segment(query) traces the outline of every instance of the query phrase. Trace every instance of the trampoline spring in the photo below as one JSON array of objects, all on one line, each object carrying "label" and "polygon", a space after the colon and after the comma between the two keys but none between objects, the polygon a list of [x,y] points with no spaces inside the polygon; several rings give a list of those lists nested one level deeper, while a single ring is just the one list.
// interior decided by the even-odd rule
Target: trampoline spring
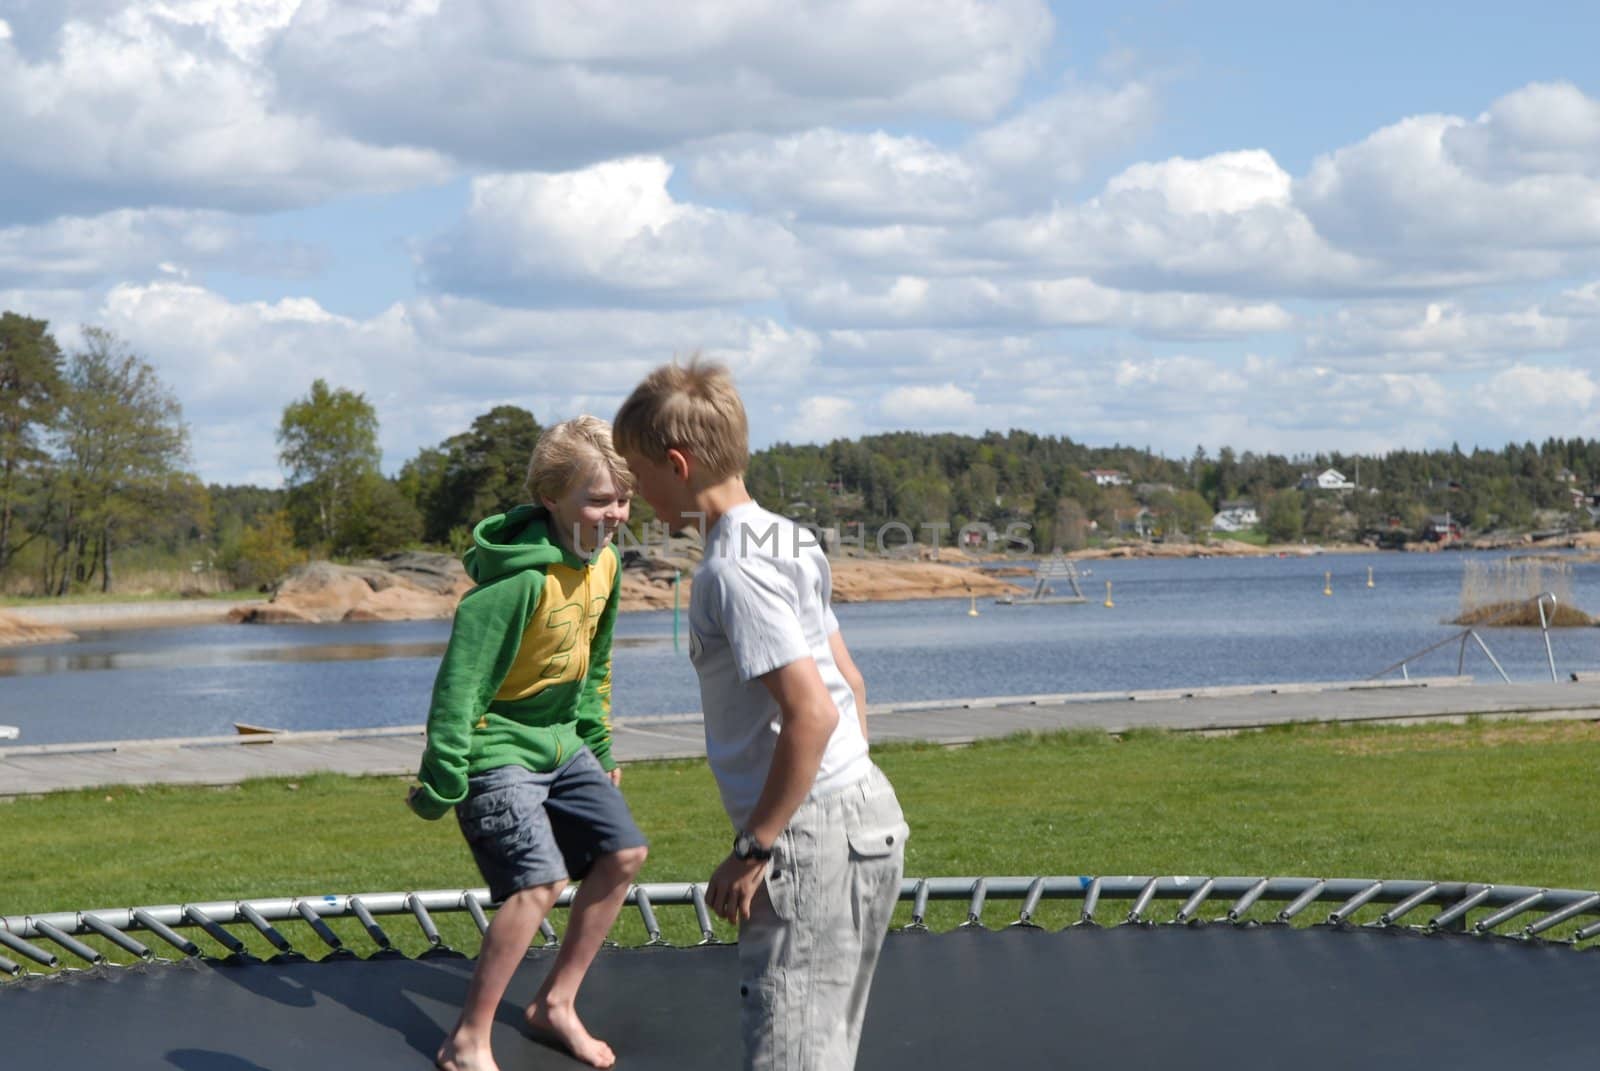
[{"label": "trampoline spring", "polygon": [[1540,889],[1503,909],[1480,921],[1474,927],[1474,932],[1481,934],[1489,932],[1518,915],[1534,908],[1543,900],[1548,890]]},{"label": "trampoline spring", "polygon": [[1307,888],[1286,907],[1279,911],[1276,917],[1279,922],[1287,923],[1304,911],[1307,907],[1317,899],[1327,887],[1327,880],[1320,879]]},{"label": "trampoline spring", "polygon": [[1430,930],[1439,930],[1450,926],[1493,894],[1494,885],[1485,885],[1429,921],[1426,926]]},{"label": "trampoline spring", "polygon": [[198,908],[192,905],[185,905],[182,910],[183,916],[196,925],[234,955],[242,955],[246,953],[246,948],[239,940]]},{"label": "trampoline spring", "polygon": [[4,957],[0,957],[0,972],[14,977],[18,976],[22,973],[23,969],[20,965]]},{"label": "trampoline spring", "polygon": [[331,929],[316,911],[305,900],[295,900],[294,909],[324,943],[335,952],[347,952],[341,939]]},{"label": "trampoline spring", "polygon": [[1373,882],[1350,898],[1328,915],[1327,922],[1331,925],[1338,925],[1345,922],[1357,911],[1370,902],[1381,893],[1384,887],[1384,882],[1380,880]]},{"label": "trampoline spring", "polygon": [[1385,927],[1391,926],[1401,918],[1434,897],[1440,887],[1438,883],[1431,883],[1425,888],[1413,894],[1386,912],[1377,920],[1379,925]]},{"label": "trampoline spring", "polygon": [[40,934],[59,945],[73,955],[93,965],[97,965],[106,961],[103,954],[70,936],[55,926],[43,920],[33,920],[33,927]]},{"label": "trampoline spring", "polygon": [[96,933],[137,957],[145,961],[153,957],[152,950],[93,914],[79,914],[80,925]]},{"label": "trampoline spring", "polygon": [[22,939],[15,936],[6,930],[0,928],[0,944],[21,955],[43,966],[54,968],[59,965],[59,960],[52,954]]},{"label": "trampoline spring", "polygon": [[1034,926],[1033,918],[1043,894],[1045,882],[1043,877],[1035,877],[1029,886],[1022,905],[1019,911],[1019,917],[1013,925],[1027,927]]},{"label": "trampoline spring", "polygon": [[[440,948],[443,943],[440,934],[425,905],[415,894],[407,894],[406,904],[431,948]],[[375,939],[383,933],[375,924],[369,928],[369,933],[376,929]],[[390,947],[385,934],[381,946],[386,949]],[[358,918],[365,909],[363,905],[358,911]]]},{"label": "trampoline spring", "polygon": [[199,946],[180,935],[142,908],[135,908],[131,915],[143,928],[156,935],[188,957],[197,957],[202,954]]},{"label": "trampoline spring", "polygon": [[1136,924],[1140,922],[1143,914],[1154,897],[1157,889],[1159,878],[1151,877],[1141,889],[1125,920],[1129,924]]},{"label": "trampoline spring", "polygon": [[1085,892],[1084,902],[1080,914],[1080,922],[1084,924],[1094,924],[1094,914],[1098,906],[1102,888],[1102,879],[1096,875],[1090,882]]},{"label": "trampoline spring", "polygon": [[691,900],[696,916],[697,923],[701,932],[701,945],[712,945],[721,943],[715,933],[713,923],[705,899],[703,888],[697,884],[691,884],[690,889]]},{"label": "trampoline spring", "polygon": [[915,931],[926,931],[928,927],[925,921],[930,895],[930,885],[926,878],[917,880],[915,888],[910,922],[904,929]]},{"label": "trampoline spring", "polygon": [[240,902],[237,906],[238,912],[270,943],[282,953],[292,953],[296,951],[290,942],[262,916],[254,906],[247,902]]},{"label": "trampoline spring", "polygon": [[1573,943],[1579,943],[1593,938],[1600,935],[1600,923],[1596,923],[1578,932],[1573,939]]},{"label": "trampoline spring", "polygon": [[476,897],[469,893],[465,893],[462,898],[462,903],[476,926],[480,936],[487,932],[489,924],[487,917]]},{"label": "trampoline spring", "polygon": [[1228,921],[1237,923],[1244,917],[1265,892],[1268,886],[1268,878],[1260,878],[1247,890],[1238,899],[1228,911],[1226,917]]},{"label": "trampoline spring", "polygon": [[644,887],[636,886],[634,891],[636,904],[648,937],[647,946],[661,946],[667,943],[664,939],[649,896]]},{"label": "trampoline spring", "polygon": [[982,927],[981,917],[987,898],[988,885],[986,878],[978,878],[973,884],[969,902],[967,919],[961,926],[966,927]]},{"label": "trampoline spring", "polygon": [[540,924],[539,931],[544,943],[544,947],[554,950],[560,948],[560,938],[547,916]]},{"label": "trampoline spring", "polygon": [[1600,905],[1600,892],[1566,907],[1528,925],[1523,931],[1525,936],[1534,937],[1579,915],[1583,914]]},{"label": "trampoline spring", "polygon": [[[359,897],[350,897],[349,906],[369,936],[380,949],[386,951],[393,950],[392,942],[384,930],[377,924],[370,911]],[[434,945],[439,942],[429,939]]]},{"label": "trampoline spring", "polygon": [[1213,890],[1215,885],[1215,879],[1207,878],[1204,882],[1186,901],[1176,915],[1173,921],[1180,924],[1188,922],[1202,906]]}]

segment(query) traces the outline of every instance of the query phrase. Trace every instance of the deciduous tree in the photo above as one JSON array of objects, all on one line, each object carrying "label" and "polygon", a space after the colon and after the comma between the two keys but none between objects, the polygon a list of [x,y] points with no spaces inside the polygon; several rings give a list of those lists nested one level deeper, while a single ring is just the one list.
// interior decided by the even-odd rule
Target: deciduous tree
[{"label": "deciduous tree", "polygon": [[377,442],[378,422],[375,410],[363,395],[343,388],[332,389],[319,377],[307,395],[285,406],[277,435],[279,458],[290,492],[290,509],[298,541],[307,546],[318,544],[332,549],[337,545],[354,490],[365,480],[378,474],[381,455]]},{"label": "deciduous tree", "polygon": [[57,590],[64,592],[71,581],[86,583],[98,576],[101,590],[109,591],[113,582],[111,558],[115,546],[152,519],[203,509],[203,490],[183,468],[188,459],[188,440],[180,405],[150,365],[105,329],[85,328],[83,348],[72,355],[67,369],[63,411],[56,433],[60,492]]},{"label": "deciduous tree", "polygon": [[43,470],[49,460],[44,448],[45,439],[58,414],[64,389],[61,353],[45,321],[7,312],[0,314],[0,575],[5,573],[16,551],[41,532],[41,524],[18,524],[23,514],[44,489]]}]

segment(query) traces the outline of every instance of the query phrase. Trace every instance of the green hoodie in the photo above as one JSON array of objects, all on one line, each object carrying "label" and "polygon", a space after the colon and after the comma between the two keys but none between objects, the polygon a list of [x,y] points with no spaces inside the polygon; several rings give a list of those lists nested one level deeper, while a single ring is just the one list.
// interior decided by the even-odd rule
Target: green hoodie
[{"label": "green hoodie", "polygon": [[525,505],[483,521],[473,530],[474,544],[463,558],[468,574],[478,584],[459,603],[447,649],[436,677],[427,724],[427,741],[418,776],[422,787],[411,797],[411,806],[422,818],[437,819],[466,797],[468,777],[504,765],[519,764],[537,772],[553,771],[586,745],[608,771],[616,766],[610,754],[611,643],[621,577],[620,554],[610,545],[586,562],[549,537],[549,515],[542,507]]}]

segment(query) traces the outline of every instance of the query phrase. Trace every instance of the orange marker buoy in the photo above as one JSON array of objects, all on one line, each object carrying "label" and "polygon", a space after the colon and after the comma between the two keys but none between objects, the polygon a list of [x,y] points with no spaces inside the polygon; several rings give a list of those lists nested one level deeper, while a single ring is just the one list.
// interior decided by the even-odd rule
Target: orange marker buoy
[{"label": "orange marker buoy", "polygon": [[1106,581],[1106,596],[1103,605],[1107,608],[1111,608],[1115,606],[1112,600],[1112,581]]},{"label": "orange marker buoy", "polygon": [[1325,586],[1322,593],[1326,596],[1331,596],[1333,593],[1331,587],[1331,572],[1325,572]]}]

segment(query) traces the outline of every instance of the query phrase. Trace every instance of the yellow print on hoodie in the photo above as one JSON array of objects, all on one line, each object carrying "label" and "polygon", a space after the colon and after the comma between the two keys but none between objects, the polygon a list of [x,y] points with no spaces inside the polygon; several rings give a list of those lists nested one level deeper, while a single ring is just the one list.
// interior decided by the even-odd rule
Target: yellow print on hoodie
[{"label": "yellow print on hoodie", "polygon": [[494,698],[498,700],[523,700],[551,686],[582,681],[589,670],[591,644],[616,578],[619,560],[615,554],[603,553],[582,570],[556,562],[545,567],[545,579],[537,604],[529,618],[515,659]]}]

